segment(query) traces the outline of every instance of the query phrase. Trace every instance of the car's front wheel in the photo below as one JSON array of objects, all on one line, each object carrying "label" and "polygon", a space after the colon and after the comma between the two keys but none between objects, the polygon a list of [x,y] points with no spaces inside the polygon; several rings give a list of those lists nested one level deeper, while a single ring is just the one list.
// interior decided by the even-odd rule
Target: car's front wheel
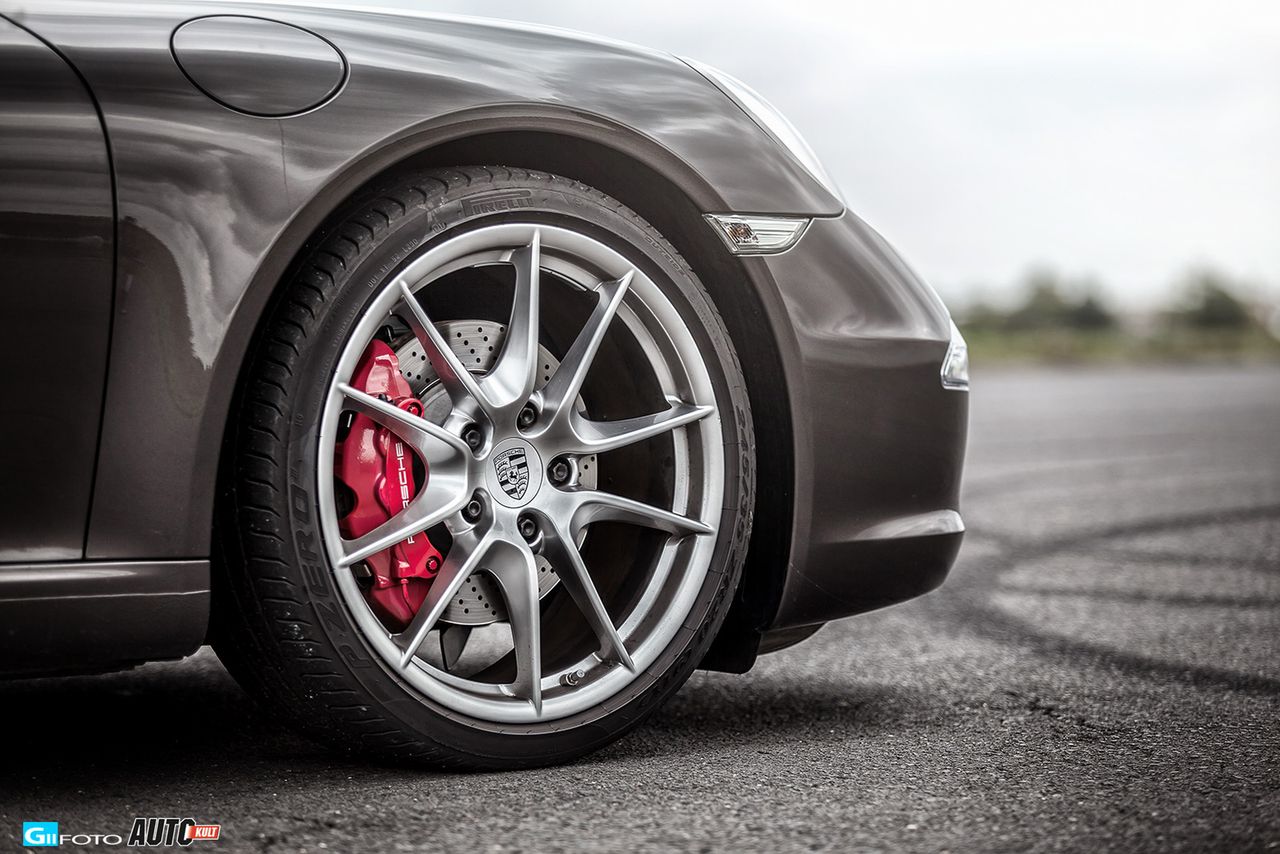
[{"label": "car's front wheel", "polygon": [[503,768],[563,762],[605,744],[634,726],[683,683],[709,647],[738,581],[752,518],[754,448],[743,378],[728,335],[707,291],[669,243],[635,214],[595,189],[555,176],[493,167],[411,174],[369,193],[316,241],[268,317],[249,366],[230,445],[219,523],[222,558],[215,603],[215,646],[241,682],[314,735],[349,751],[456,766]]}]

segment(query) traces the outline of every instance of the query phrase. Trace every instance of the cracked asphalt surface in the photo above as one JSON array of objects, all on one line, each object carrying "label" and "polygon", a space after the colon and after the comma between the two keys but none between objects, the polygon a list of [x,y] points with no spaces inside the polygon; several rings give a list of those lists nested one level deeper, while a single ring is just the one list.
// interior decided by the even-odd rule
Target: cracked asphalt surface
[{"label": "cracked asphalt surface", "polygon": [[972,437],[963,511],[971,530],[952,578],[940,591],[912,603],[828,626],[806,643],[763,659],[746,677],[700,673],[647,726],[618,745],[571,767],[513,774],[437,775],[338,760],[261,715],[209,653],[110,676],[33,680],[0,685],[6,743],[0,770],[0,848],[18,848],[22,820],[58,820],[63,832],[126,833],[133,816],[186,816],[223,824],[223,841],[195,846],[232,851],[870,850],[911,851],[1280,850],[1280,370],[1276,369],[1201,369],[978,374],[973,394]]}]

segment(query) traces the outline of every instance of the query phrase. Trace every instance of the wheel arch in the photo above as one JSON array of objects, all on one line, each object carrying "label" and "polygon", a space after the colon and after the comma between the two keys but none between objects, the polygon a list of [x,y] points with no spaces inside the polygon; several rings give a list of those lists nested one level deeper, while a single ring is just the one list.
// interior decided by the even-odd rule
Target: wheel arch
[{"label": "wheel arch", "polygon": [[776,306],[771,311],[768,288],[777,290],[763,265],[749,268],[739,259],[727,254],[701,217],[704,212],[724,209],[720,195],[673,154],[597,120],[579,117],[568,127],[537,121],[515,130],[492,115],[461,120],[431,134],[398,140],[363,158],[325,185],[295,216],[251,281],[235,318],[240,331],[229,336],[229,342],[236,341],[234,370],[224,361],[229,380],[214,385],[225,390],[225,415],[214,438],[218,448],[216,496],[211,514],[217,525],[217,500],[226,492],[226,440],[232,433],[244,374],[274,301],[317,237],[374,187],[401,172],[434,167],[493,164],[546,171],[579,180],[614,197],[645,218],[677,248],[712,294],[738,351],[752,407],[757,448],[769,448],[769,454],[757,454],[757,489],[753,525],[742,582],[732,609],[703,667],[744,673],[754,661],[764,628],[776,610],[790,558],[794,494],[794,437],[780,334],[790,330]]}]

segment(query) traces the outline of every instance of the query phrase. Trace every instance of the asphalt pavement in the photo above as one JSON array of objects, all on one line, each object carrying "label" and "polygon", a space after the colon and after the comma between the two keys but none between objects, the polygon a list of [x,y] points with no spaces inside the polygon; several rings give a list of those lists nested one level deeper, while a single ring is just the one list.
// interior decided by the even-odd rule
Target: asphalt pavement
[{"label": "asphalt pavement", "polygon": [[762,659],[747,676],[700,673],[649,724],[622,742],[570,767],[509,774],[440,775],[338,760],[262,715],[207,650],[187,660],[108,675],[0,684],[4,747],[0,768],[0,849],[18,848],[22,820],[58,820],[63,833],[127,833],[134,816],[188,816],[222,825],[223,840],[191,847],[223,851],[844,851],[1280,851],[1280,371],[1276,368],[976,373],[964,512],[970,531],[953,576],[941,590],[915,602],[828,626],[802,645]]}]

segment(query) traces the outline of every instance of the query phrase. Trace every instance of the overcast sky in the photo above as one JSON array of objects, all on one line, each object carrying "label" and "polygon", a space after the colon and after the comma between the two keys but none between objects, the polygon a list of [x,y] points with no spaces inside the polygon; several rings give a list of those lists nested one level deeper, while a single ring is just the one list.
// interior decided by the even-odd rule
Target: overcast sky
[{"label": "overcast sky", "polygon": [[1058,3],[969,0],[965,2],[759,2],[529,0],[376,0],[376,4],[541,23],[589,31],[700,59],[745,80],[783,110],[803,132],[844,191],[850,206],[888,237],[945,296],[962,299],[979,287],[997,294],[1031,265],[1048,265],[1070,275],[1098,275],[1127,307],[1142,307],[1166,295],[1170,281],[1191,264],[1209,264],[1265,284],[1273,295],[1280,295],[1280,0],[1181,3],[1134,0]]}]

